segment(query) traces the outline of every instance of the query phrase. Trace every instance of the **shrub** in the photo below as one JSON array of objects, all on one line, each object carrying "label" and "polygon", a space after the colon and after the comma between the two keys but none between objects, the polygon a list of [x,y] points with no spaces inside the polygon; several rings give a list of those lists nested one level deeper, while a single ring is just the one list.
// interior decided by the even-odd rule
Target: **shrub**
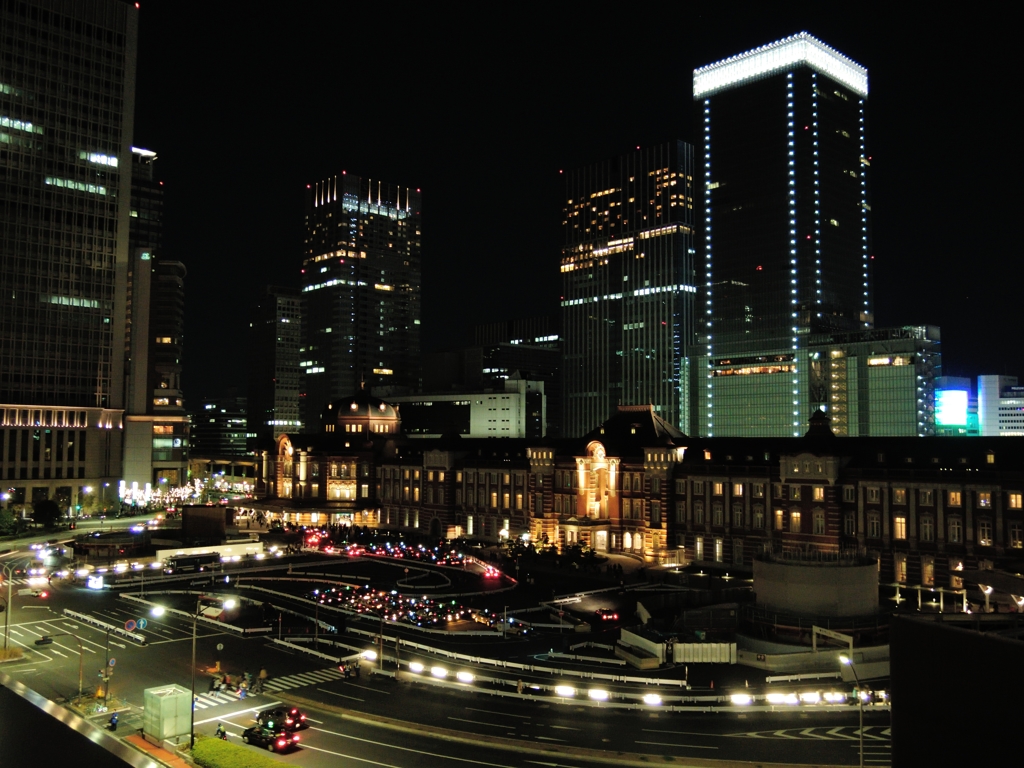
[{"label": "shrub", "polygon": [[252,748],[232,743],[217,738],[199,736],[192,752],[192,757],[196,764],[202,768],[279,768],[283,763],[266,755],[255,752]]},{"label": "shrub", "polygon": [[19,659],[23,657],[23,652],[21,648],[15,648],[4,649],[0,648],[0,660]]}]

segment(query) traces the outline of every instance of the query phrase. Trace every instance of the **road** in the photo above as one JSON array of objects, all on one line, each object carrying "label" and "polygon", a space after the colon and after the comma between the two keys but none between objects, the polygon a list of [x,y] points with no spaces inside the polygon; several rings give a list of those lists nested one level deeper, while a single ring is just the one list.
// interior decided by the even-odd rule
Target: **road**
[{"label": "road", "polygon": [[[815,713],[798,708],[777,712],[689,713],[618,709],[544,695],[532,699],[511,695],[507,687],[483,683],[441,685],[429,677],[403,673],[399,682],[372,674],[368,664],[359,679],[345,679],[332,664],[257,637],[244,637],[200,624],[197,629],[197,732],[211,733],[222,721],[235,739],[252,720],[254,711],[280,701],[299,704],[308,712],[313,726],[302,732],[302,748],[284,757],[287,762],[307,766],[330,765],[341,757],[358,764],[404,767],[446,765],[584,766],[607,764],[578,750],[601,750],[610,755],[634,754],[688,761],[705,759],[812,764],[857,765],[859,745],[856,707]],[[132,705],[120,718],[124,732],[141,727],[143,690],[172,683],[190,686],[192,622],[186,618],[144,616],[138,607],[112,593],[57,584],[47,599],[14,598],[9,640],[27,652],[25,660],[4,665],[4,671],[48,697],[59,701],[77,693],[80,663],[85,691],[96,690],[106,654],[115,659],[110,694]],[[205,672],[217,662],[233,674],[266,666],[271,675],[265,694],[242,699],[210,691],[210,676]],[[870,712],[865,719],[865,765],[889,765],[889,715]],[[143,647],[61,614],[66,607],[116,625],[146,617],[148,643]],[[365,637],[350,634],[339,639],[355,647],[370,647]],[[34,641],[44,635],[55,636],[52,645],[34,646]],[[398,731],[386,727],[391,720],[411,724]],[[587,685],[576,680],[581,696]],[[341,649],[324,649],[339,656]]]}]

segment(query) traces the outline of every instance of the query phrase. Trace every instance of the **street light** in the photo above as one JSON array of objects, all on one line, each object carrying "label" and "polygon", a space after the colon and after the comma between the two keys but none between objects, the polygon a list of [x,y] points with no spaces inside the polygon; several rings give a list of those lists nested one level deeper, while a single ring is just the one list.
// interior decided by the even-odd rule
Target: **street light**
[{"label": "street light", "polygon": [[[192,630],[191,683],[190,730],[190,750],[194,748],[195,740],[194,725],[195,703],[196,695],[195,691],[196,651],[197,622],[201,611],[201,602],[204,596],[200,595],[197,599],[196,609],[193,615]],[[222,609],[231,610],[235,605],[235,601],[231,599],[221,601]],[[156,606],[151,610],[152,615],[158,617],[164,615],[165,611],[163,606]]]},{"label": "street light", "polygon": [[855,665],[850,657],[844,654],[840,654],[839,659],[842,664],[849,666],[855,678],[857,685],[857,693],[859,717],[859,748],[860,768],[864,768],[864,739],[863,706],[863,699],[860,681],[856,671]]},{"label": "street light", "polygon": [[9,645],[10,629],[9,622],[12,603],[12,593],[14,568],[13,564],[3,564],[3,569],[8,588],[8,592],[5,604],[5,626],[4,649],[6,651]]}]

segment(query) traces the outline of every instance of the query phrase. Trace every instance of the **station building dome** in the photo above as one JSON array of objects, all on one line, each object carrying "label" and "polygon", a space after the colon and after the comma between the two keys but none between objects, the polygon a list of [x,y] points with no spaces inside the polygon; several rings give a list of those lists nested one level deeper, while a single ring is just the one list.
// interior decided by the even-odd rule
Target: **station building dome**
[{"label": "station building dome", "polygon": [[363,388],[352,396],[335,400],[327,404],[321,415],[322,431],[328,433],[338,433],[369,437],[380,435],[397,434],[402,426],[398,407],[373,396]]}]

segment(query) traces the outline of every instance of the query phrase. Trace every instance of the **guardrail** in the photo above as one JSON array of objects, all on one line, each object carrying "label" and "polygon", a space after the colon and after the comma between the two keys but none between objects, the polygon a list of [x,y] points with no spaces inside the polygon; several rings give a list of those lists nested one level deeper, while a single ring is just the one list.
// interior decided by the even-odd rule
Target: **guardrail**
[{"label": "guardrail", "polygon": [[[241,627],[224,622],[201,615],[197,616],[190,611],[185,611],[165,606],[161,606],[166,614],[172,614],[190,620],[194,619],[208,626],[231,631],[243,635],[272,633],[273,627]],[[136,595],[128,593],[121,593],[120,598],[155,608],[158,604]],[[204,594],[188,591],[182,591],[174,592],[165,590],[160,594]]]},{"label": "guardrail", "polygon": [[805,680],[830,679],[842,678],[841,672],[824,672],[822,673],[805,673],[789,675],[769,676],[765,677],[766,683],[783,682],[789,682]]},{"label": "guardrail", "polygon": [[65,608],[63,612],[65,616],[99,628],[122,637],[126,638],[145,646],[146,642],[145,636],[137,633],[128,631],[122,627],[117,626],[88,615],[84,614]]}]

